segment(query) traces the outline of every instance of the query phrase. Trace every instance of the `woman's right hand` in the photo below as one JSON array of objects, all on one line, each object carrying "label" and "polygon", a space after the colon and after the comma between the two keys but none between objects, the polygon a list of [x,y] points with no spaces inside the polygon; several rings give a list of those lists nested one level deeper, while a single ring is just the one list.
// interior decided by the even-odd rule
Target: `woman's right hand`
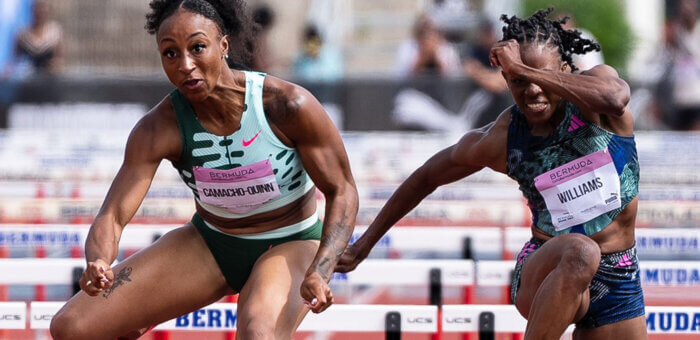
[{"label": "woman's right hand", "polygon": [[335,267],[335,272],[346,273],[354,270],[368,255],[369,251],[365,250],[363,246],[359,242],[355,242],[355,243],[346,247]]},{"label": "woman's right hand", "polygon": [[81,289],[91,296],[95,296],[112,286],[114,278],[114,274],[110,266],[104,260],[99,259],[93,262],[88,262],[87,267],[79,281]]},{"label": "woman's right hand", "polygon": [[505,74],[512,77],[517,77],[519,69],[523,64],[520,54],[520,45],[514,38],[506,41],[500,41],[494,44],[490,50],[489,59],[492,66],[496,67],[500,67]]}]

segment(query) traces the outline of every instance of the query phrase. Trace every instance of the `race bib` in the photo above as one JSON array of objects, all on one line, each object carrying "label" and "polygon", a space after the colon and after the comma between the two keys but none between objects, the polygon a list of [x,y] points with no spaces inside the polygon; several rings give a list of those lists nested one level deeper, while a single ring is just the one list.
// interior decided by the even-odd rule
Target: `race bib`
[{"label": "race bib", "polygon": [[609,153],[606,149],[579,158],[536,177],[534,181],[535,186],[544,198],[547,208],[550,213],[555,230],[559,231],[589,221],[602,214],[621,207],[620,190],[620,181],[613,161]]},{"label": "race bib", "polygon": [[200,201],[204,203],[223,208],[233,213],[241,214],[249,212],[280,195],[279,187],[269,160],[259,162],[229,170],[219,170],[195,166],[193,170]]}]

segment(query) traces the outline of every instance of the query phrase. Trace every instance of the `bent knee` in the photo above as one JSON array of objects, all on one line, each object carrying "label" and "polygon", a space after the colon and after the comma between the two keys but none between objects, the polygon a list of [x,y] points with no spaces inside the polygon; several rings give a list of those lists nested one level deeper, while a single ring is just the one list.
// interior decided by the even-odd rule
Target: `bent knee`
[{"label": "bent knee", "polygon": [[242,324],[238,323],[237,328],[237,332],[242,339],[251,339],[260,340],[271,339],[275,339],[275,329],[274,325],[271,321],[260,318],[253,318]]},{"label": "bent knee", "polygon": [[75,313],[68,312],[61,310],[52,319],[50,325],[50,334],[54,340],[78,340],[94,338],[94,333],[91,333],[87,326],[83,321],[82,323],[80,316]]},{"label": "bent knee", "polygon": [[570,234],[560,236],[566,244],[559,264],[567,267],[572,275],[571,279],[579,279],[588,283],[593,277],[598,269],[601,258],[601,253],[600,248],[596,242],[586,236],[578,234]]},{"label": "bent knee", "polygon": [[291,339],[293,330],[279,329],[276,326],[276,322],[271,318],[254,317],[243,324],[237,324],[237,333],[240,337],[240,339],[250,340],[256,340]]}]

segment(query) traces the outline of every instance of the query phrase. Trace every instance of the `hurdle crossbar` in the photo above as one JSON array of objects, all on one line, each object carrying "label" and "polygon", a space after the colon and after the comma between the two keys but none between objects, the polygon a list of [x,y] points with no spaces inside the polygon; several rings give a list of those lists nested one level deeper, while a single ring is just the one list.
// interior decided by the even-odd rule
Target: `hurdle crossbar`
[{"label": "hurdle crossbar", "polygon": [[[437,329],[437,307],[428,305],[346,305],[338,304],[319,314],[309,313],[299,327],[298,331],[368,332],[382,332],[386,330],[386,318],[388,313],[398,313],[400,317],[401,332],[415,333],[435,333]],[[208,306],[163,323],[157,326],[154,330],[205,331],[228,331],[236,329],[237,317],[237,303],[215,303]],[[29,315],[30,329],[48,329],[52,317],[63,306],[64,302],[31,302]],[[0,329],[26,329],[26,304],[22,302],[0,302],[0,314],[13,315],[9,320],[0,319]]]},{"label": "hurdle crossbar", "polygon": [[[512,305],[443,305],[440,321],[437,307],[428,305],[351,305],[335,304],[321,314],[309,314],[300,325],[298,331],[369,332],[383,332],[387,330],[386,319],[389,313],[399,313],[401,332],[418,333],[436,333],[439,321],[445,333],[485,332],[504,333],[523,333],[527,323]],[[237,319],[237,305],[233,303],[216,303],[160,324],[155,330],[200,331],[226,331],[235,330]],[[646,306],[646,325],[649,333],[684,334],[700,335],[700,307],[656,306]],[[48,329],[51,319],[65,302],[30,302],[29,313],[25,302],[0,302],[0,329],[44,329]],[[572,325],[567,332],[574,330]]]},{"label": "hurdle crossbar", "polygon": [[[520,227],[509,227],[504,229],[497,227],[405,227],[393,228],[376,243],[375,250],[395,250],[403,252],[435,252],[458,253],[463,251],[464,240],[470,238],[475,257],[494,256],[504,253],[503,259],[511,259],[532,236],[530,228]],[[66,247],[83,246],[90,226],[65,224],[50,225],[18,224],[0,224],[0,247]],[[659,256],[682,256],[686,259],[700,259],[700,231],[680,228],[640,228],[635,231],[637,248],[641,258],[659,258]],[[160,226],[133,224],[126,227],[120,241],[120,248],[142,248],[147,246],[157,237],[179,226]],[[357,226],[350,242],[360,237],[367,227]]]},{"label": "hurdle crossbar", "polygon": [[[371,285],[429,285],[430,271],[438,268],[442,274],[441,281],[443,286],[460,286],[469,285],[502,287],[510,285],[510,275],[515,261],[483,261],[440,259],[367,259],[355,271],[345,274],[334,273],[332,282],[339,284],[346,283],[354,285],[366,284]],[[73,279],[73,269],[85,267],[84,259],[54,258],[11,258],[0,260],[0,285],[19,284],[70,284]],[[643,286],[700,286],[700,261],[642,261],[640,265],[640,275]]]}]

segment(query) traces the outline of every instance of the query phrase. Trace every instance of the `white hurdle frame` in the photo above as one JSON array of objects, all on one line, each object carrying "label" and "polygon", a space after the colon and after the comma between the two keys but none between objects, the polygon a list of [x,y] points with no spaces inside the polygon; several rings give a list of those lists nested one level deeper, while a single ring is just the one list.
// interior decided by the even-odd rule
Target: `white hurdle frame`
[{"label": "white hurdle frame", "polygon": [[[368,259],[353,272],[334,276],[334,283],[381,285],[428,285],[432,270],[440,269],[440,286],[478,286],[509,287],[514,261],[433,259],[427,260],[390,260]],[[393,228],[377,246],[381,249],[405,251],[437,251],[434,245],[439,244],[439,251],[462,252],[466,239],[470,237],[476,254],[483,252],[484,247],[496,247],[505,252],[522,246],[523,240],[529,239],[529,228],[417,227]],[[84,268],[84,259],[50,258],[41,259],[29,258],[0,259],[0,272],[10,275],[0,275],[0,286],[11,284],[30,284],[38,285],[67,284],[74,280],[75,268]],[[87,234],[88,227],[71,225],[59,226],[33,225],[7,226],[0,225],[0,247],[24,247],[81,246]],[[700,261],[643,261],[640,265],[643,284],[658,286],[700,286]],[[647,307],[650,332],[671,332],[698,334],[700,326],[700,313],[691,307]],[[157,237],[175,228],[170,227],[143,225],[134,225],[126,229],[121,244],[121,249],[146,247]],[[665,231],[639,229],[636,237],[666,237],[672,240],[682,239],[691,254],[699,233],[682,230],[684,237],[672,229],[668,235]],[[484,306],[500,320],[512,314],[514,309],[507,305]],[[444,332],[460,324],[467,318],[458,316],[449,323],[443,317]],[[374,318],[376,326],[382,312],[368,311],[358,314]],[[49,317],[40,313],[30,319],[37,322]],[[426,322],[420,316],[409,322],[407,318],[404,324]],[[346,313],[343,308],[353,308],[337,305],[334,313]],[[364,228],[359,226],[352,238],[356,238],[363,232]],[[506,328],[496,325],[495,330],[499,332],[511,332]],[[461,328],[455,332],[472,332],[477,330]],[[441,312],[457,307],[445,305]],[[677,241],[662,241],[661,246]],[[316,330],[334,331],[324,327]],[[478,308],[483,305],[463,305]],[[353,331],[345,328],[336,331]],[[470,323],[476,322],[472,315]],[[16,302],[13,308],[19,308]]]},{"label": "white hurdle frame", "polygon": [[[319,314],[308,314],[297,331],[368,332],[387,332],[387,313],[396,312],[400,314],[400,331],[410,333],[436,333],[440,322],[442,332],[453,333],[477,332],[482,333],[516,333],[525,332],[526,320],[520,316],[514,306],[508,305],[444,305],[440,317],[436,306],[422,305],[356,305],[338,304]],[[179,331],[229,331],[236,330],[236,303],[215,303],[208,306],[161,324],[154,329],[158,330]],[[700,334],[700,307],[650,306],[646,307],[647,331],[653,334]],[[65,302],[30,302],[28,311],[26,302],[0,302],[0,315],[9,316],[0,319],[0,329],[48,329],[51,319]],[[488,312],[493,315],[484,317]],[[573,327],[569,327],[568,332],[572,331]]]},{"label": "white hurdle frame", "polygon": [[[510,275],[515,261],[484,260],[480,261],[445,259],[367,259],[352,272],[345,274],[334,274],[332,283],[346,282],[353,285],[426,285],[432,269],[439,269],[441,273],[441,282],[443,286],[468,286],[473,285],[494,287],[510,285]],[[44,285],[59,284],[71,284],[73,279],[73,269],[86,267],[83,259],[61,258],[11,258],[9,259],[0,259],[0,285],[19,284],[40,284]],[[640,263],[642,283],[646,285],[675,287],[680,286],[700,286],[697,276],[700,272],[700,261],[644,261]],[[676,280],[658,279],[664,272],[671,278],[676,277]]]},{"label": "white hurdle frame", "polygon": [[[398,227],[390,229],[378,242],[375,248],[381,250],[414,251],[434,251],[458,253],[463,251],[465,238],[470,238],[475,257],[479,258],[486,254],[492,257],[497,254],[501,259],[510,260],[531,237],[530,227],[427,227]],[[58,224],[54,225],[32,224],[0,224],[0,247],[49,247],[53,246],[72,247],[82,247],[87,236],[89,225]],[[640,254],[652,252],[656,255],[680,255],[690,259],[700,259],[700,230],[677,228],[660,229],[648,228],[637,228],[636,233],[637,246]],[[125,228],[120,243],[120,249],[136,249],[145,247],[152,243],[152,239],[180,226],[161,226],[133,224]],[[357,239],[367,229],[366,225],[356,227],[351,240]]]}]

